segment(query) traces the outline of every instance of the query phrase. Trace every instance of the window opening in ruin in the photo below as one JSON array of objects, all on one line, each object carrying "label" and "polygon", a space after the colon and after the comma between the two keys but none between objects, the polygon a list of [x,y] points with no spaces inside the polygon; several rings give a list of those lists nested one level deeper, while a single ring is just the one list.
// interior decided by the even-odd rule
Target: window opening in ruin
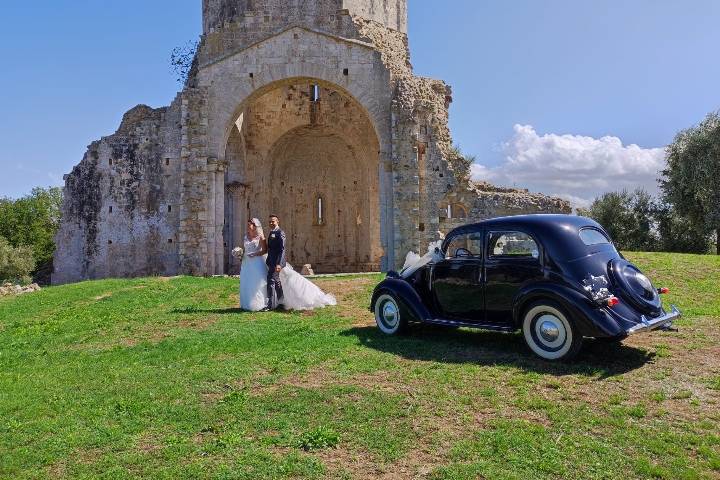
[{"label": "window opening in ruin", "polygon": [[318,196],[317,200],[317,204],[316,219],[317,225],[323,225],[324,223],[324,205],[323,198],[322,196]]},{"label": "window opening in ruin", "polygon": [[455,203],[457,204],[451,204],[451,211],[452,217],[450,218],[460,219],[464,219],[468,218],[467,208],[464,205]]},{"label": "window opening in ruin", "polygon": [[171,244],[173,243],[173,239],[168,239],[168,243]]},{"label": "window opening in ruin", "polygon": [[113,211],[113,206],[109,206],[109,213],[112,213]]},{"label": "window opening in ruin", "polygon": [[165,165],[168,166],[170,165],[170,160],[171,159],[167,158],[165,160]]},{"label": "window opening in ruin", "polygon": [[249,75],[250,78],[254,78],[254,73],[252,72],[250,72]]},{"label": "window opening in ruin", "polygon": [[319,102],[320,100],[320,86],[316,84],[311,86],[311,101],[314,102]]},{"label": "window opening in ruin", "polygon": [[113,160],[111,157],[109,160],[109,165],[112,166],[113,164]]},{"label": "window opening in ruin", "polygon": [[108,245],[112,245],[113,241],[112,243],[112,240],[108,240]]},{"label": "window opening in ruin", "polygon": [[349,74],[349,69],[347,68],[346,67],[343,71],[343,75],[346,76],[350,75]]},{"label": "window opening in ruin", "polygon": [[420,232],[424,232],[425,230],[425,225],[424,223],[420,223],[418,228]]},{"label": "window opening in ruin", "polygon": [[172,207],[173,206],[169,205],[167,207],[167,211],[169,214],[172,210]]}]

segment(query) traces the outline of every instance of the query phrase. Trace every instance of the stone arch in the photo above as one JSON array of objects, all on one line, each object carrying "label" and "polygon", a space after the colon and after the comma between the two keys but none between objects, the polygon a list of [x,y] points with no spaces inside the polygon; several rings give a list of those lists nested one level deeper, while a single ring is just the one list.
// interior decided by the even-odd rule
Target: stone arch
[{"label": "stone arch", "polygon": [[[216,158],[221,161],[225,160],[224,147],[227,143],[236,125],[237,120],[248,107],[259,98],[271,91],[284,86],[307,82],[318,84],[321,88],[335,90],[344,94],[361,109],[372,125],[379,143],[380,152],[389,152],[391,148],[389,121],[389,112],[380,108],[377,99],[364,87],[350,88],[347,82],[335,83],[331,80],[323,79],[331,75],[322,73],[326,68],[320,66],[312,69],[315,75],[286,77],[276,81],[272,70],[254,75],[254,79],[252,83],[255,87],[249,94],[244,87],[238,86],[237,97],[234,91],[233,97],[242,99],[231,112],[226,109],[216,120],[216,125],[222,125],[224,130],[221,137],[211,131],[211,144],[219,145]],[[213,137],[220,141],[213,141]]]},{"label": "stone arch", "polygon": [[[280,215],[282,224],[288,236],[288,252],[290,261],[299,266],[310,262],[318,273],[374,271],[380,270],[384,252],[381,234],[380,167],[381,163],[380,142],[374,125],[366,110],[341,88],[315,79],[300,78],[276,83],[258,92],[236,110],[237,116],[231,123],[221,162],[226,163],[226,185],[244,185],[241,198],[228,198],[226,191],[225,239],[230,236],[229,231],[237,232],[237,225],[253,215],[263,219],[272,212]],[[325,222],[315,222],[316,209],[315,202],[322,197]],[[226,270],[235,274],[229,252],[234,247],[224,242]],[[313,85],[321,85],[320,101],[313,101]],[[227,216],[231,211],[237,214],[232,219]]]}]

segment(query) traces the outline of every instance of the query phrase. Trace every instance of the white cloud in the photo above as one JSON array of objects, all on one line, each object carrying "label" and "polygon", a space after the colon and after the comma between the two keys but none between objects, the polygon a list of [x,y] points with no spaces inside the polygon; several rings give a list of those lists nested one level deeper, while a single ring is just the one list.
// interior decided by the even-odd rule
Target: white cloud
[{"label": "white cloud", "polygon": [[513,138],[502,146],[506,156],[505,162],[495,168],[477,164],[472,165],[472,179],[507,186],[514,186],[565,198],[572,202],[574,206],[588,206],[594,198],[605,192],[627,189],[632,190],[641,187],[654,194],[658,192],[657,178],[665,165],[665,152],[663,148],[642,148],[636,145],[623,145],[619,138],[611,136],[596,138],[586,136],[549,134],[539,136],[532,126],[515,125]]}]

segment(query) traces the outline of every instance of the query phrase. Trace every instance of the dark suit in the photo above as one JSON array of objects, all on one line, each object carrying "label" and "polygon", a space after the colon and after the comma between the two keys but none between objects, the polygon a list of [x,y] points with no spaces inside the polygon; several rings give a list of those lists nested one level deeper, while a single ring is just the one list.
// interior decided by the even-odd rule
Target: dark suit
[{"label": "dark suit", "polygon": [[283,297],[282,285],[281,285],[279,272],[275,271],[277,266],[284,268],[286,265],[286,256],[285,252],[286,236],[284,232],[279,228],[270,232],[267,239],[268,249],[266,264],[268,268],[267,284],[268,304],[268,308],[272,309],[276,309]]}]

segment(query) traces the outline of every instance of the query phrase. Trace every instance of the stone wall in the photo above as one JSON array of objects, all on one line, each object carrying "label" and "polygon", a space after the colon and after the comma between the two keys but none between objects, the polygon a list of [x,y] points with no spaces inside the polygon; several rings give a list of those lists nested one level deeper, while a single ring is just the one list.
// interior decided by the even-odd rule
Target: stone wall
[{"label": "stone wall", "polygon": [[302,0],[267,0],[263,2],[234,0],[205,0],[205,29],[198,55],[200,66],[222,59],[229,54],[238,52],[254,44],[269,38],[293,26],[298,26],[344,38],[357,39],[356,28],[348,11],[342,9],[342,0],[317,0],[309,2]]},{"label": "stone wall", "polygon": [[178,273],[177,233],[178,215],[181,202],[176,180],[179,175],[180,167],[174,145],[178,145],[178,104],[169,108],[153,109],[146,106],[135,107],[124,116],[121,126],[116,133],[91,144],[83,160],[66,178],[62,223],[56,239],[57,249],[53,282],[60,283],[81,279],[169,274]]},{"label": "stone wall", "polygon": [[352,15],[379,23],[389,29],[398,31],[407,34],[407,21],[408,17],[407,4],[407,0],[343,0],[343,8],[348,10]]}]

